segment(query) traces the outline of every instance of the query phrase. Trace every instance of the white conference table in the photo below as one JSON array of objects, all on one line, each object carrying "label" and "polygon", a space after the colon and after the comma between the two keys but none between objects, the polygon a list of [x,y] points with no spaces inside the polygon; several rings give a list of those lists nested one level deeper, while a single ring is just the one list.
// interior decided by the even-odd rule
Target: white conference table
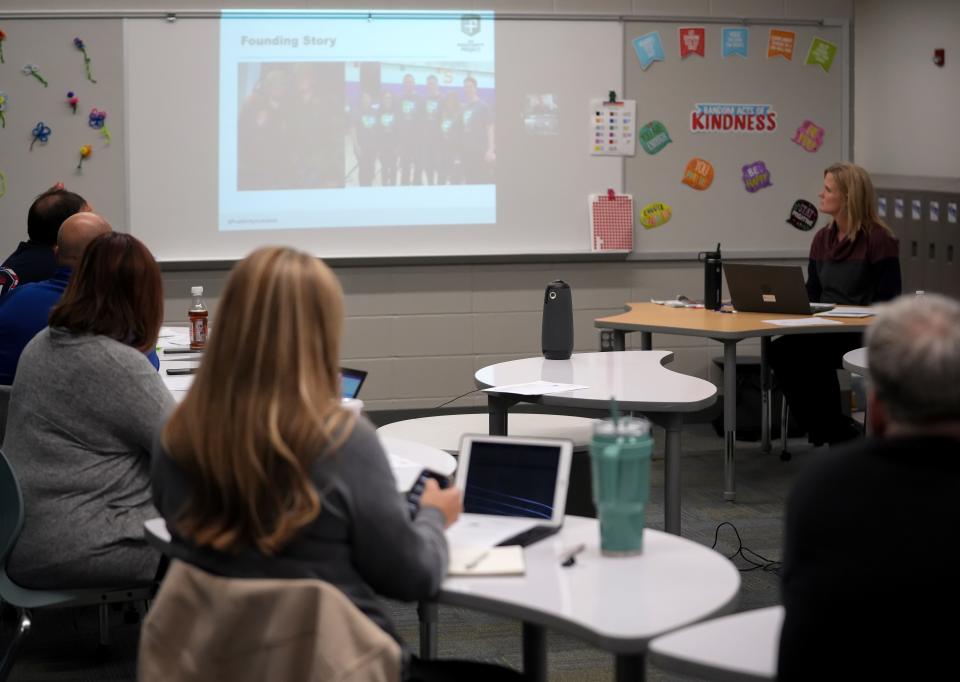
[{"label": "white conference table", "polygon": [[780,634],[785,613],[781,605],[738,613],[692,625],[654,639],[649,646],[649,661],[666,670],[686,675],[727,682],[752,682],[776,679]]},{"label": "white conference table", "polygon": [[[866,346],[846,352],[842,359],[842,364],[844,368],[869,380],[870,376],[869,370],[868,349]],[[868,412],[868,405],[863,405],[864,421],[863,419],[865,435],[872,435],[873,429]]]},{"label": "white conference table", "polygon": [[[439,603],[469,608],[517,619],[523,622],[523,662],[525,674],[533,681],[547,680],[546,633],[548,629],[571,635],[616,655],[616,680],[642,680],[648,643],[655,637],[732,609],[741,584],[739,571],[727,558],[705,546],[677,536],[646,528],[643,554],[631,557],[602,557],[599,547],[599,524],[596,519],[568,516],[560,533],[524,548],[526,571],[522,576],[447,577],[435,601]],[[560,566],[563,554],[581,543],[586,547],[571,567]],[[421,643],[421,655],[434,653],[436,641]],[[435,624],[425,631],[421,626],[421,636],[435,637]]]},{"label": "white conference table", "polygon": [[[433,446],[404,439],[385,436],[379,436],[387,455],[396,481],[398,491],[402,493],[409,491],[422,469],[429,469],[445,476],[450,476],[456,471],[457,461],[451,454]],[[172,367],[195,367],[199,365],[200,356],[169,355],[159,352],[161,377],[177,402],[181,402],[186,395],[194,375],[167,375],[166,369]]]},{"label": "white conference table", "polygon": [[548,360],[540,356],[500,363],[479,369],[474,376],[476,384],[483,388],[541,381],[583,385],[587,388],[559,393],[529,396],[505,393],[487,392],[490,417],[489,432],[494,435],[507,435],[507,410],[520,401],[556,407],[592,409],[609,413],[611,397],[615,398],[621,412],[640,412],[666,430],[665,455],[665,483],[664,502],[665,528],[668,533],[680,534],[680,436],[684,413],[699,411],[713,404],[717,396],[716,386],[710,382],[669,370],[662,365],[673,360],[672,351],[647,351],[576,353],[568,360]]},{"label": "white conference table", "polygon": [[[436,655],[436,607],[438,603],[469,608],[523,621],[523,670],[531,682],[547,681],[546,629],[567,633],[614,654],[616,681],[625,682],[643,679],[648,645],[656,637],[732,609],[741,585],[739,570],[726,558],[712,549],[681,537],[646,528],[643,554],[631,557],[605,558],[599,552],[599,524],[597,520],[570,516],[560,533],[525,548],[526,573],[521,576],[447,577],[434,601],[421,604],[421,656],[427,659]],[[163,518],[145,521],[145,537],[162,552],[172,538]],[[580,543],[586,545],[571,567],[561,566],[561,556]]]},{"label": "white conference table", "polygon": [[866,346],[846,352],[843,357],[842,361],[843,367],[847,370],[865,377],[869,377],[869,369],[868,350]]}]

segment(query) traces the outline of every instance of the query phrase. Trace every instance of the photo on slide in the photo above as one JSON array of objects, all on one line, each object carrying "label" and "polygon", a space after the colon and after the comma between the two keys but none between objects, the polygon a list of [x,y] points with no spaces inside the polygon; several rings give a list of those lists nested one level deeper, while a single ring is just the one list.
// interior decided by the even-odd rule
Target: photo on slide
[{"label": "photo on slide", "polygon": [[348,127],[345,111],[344,80],[345,64],[341,62],[246,62],[238,64],[237,189],[241,191],[258,190],[339,188],[346,186],[343,171],[345,152],[344,138]]},{"label": "photo on slide", "polygon": [[495,95],[493,65],[485,70],[454,63],[406,63],[360,62],[347,66],[347,98],[350,115],[350,135],[346,158],[346,185],[359,187],[384,186],[490,184],[495,181]]}]

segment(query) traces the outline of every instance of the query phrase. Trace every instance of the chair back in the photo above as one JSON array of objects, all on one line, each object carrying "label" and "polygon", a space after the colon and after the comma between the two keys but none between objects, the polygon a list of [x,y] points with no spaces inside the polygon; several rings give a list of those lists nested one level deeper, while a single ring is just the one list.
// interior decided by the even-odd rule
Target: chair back
[{"label": "chair back", "polygon": [[21,532],[24,521],[24,507],[22,493],[14,472],[5,454],[0,449],[0,572],[5,571],[6,562]]},{"label": "chair back", "polygon": [[184,682],[197,682],[215,679],[243,682],[268,679],[325,680],[340,682],[400,682],[401,652],[399,644],[374,623],[334,586],[319,580],[243,579],[215,576],[182,561],[173,560],[141,630],[138,663],[138,680],[146,682],[175,679]]},{"label": "chair back", "polygon": [[0,384],[0,446],[2,446],[5,434],[5,430],[12,386],[8,385]]}]

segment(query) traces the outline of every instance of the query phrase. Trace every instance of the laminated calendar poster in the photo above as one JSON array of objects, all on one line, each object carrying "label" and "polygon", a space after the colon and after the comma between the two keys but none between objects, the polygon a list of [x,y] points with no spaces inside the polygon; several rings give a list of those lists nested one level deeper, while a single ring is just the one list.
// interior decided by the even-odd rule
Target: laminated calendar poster
[{"label": "laminated calendar poster", "polygon": [[627,194],[616,194],[612,189],[603,194],[590,194],[589,200],[591,227],[591,247],[593,251],[633,251],[633,203],[632,196]]}]

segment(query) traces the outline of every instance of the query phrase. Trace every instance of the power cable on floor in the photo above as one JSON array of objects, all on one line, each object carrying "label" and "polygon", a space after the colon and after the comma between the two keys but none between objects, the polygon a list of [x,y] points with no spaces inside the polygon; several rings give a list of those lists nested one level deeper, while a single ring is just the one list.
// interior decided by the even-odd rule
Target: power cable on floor
[{"label": "power cable on floor", "polygon": [[736,564],[734,560],[738,557],[749,566],[736,566],[740,572],[747,572],[759,569],[780,575],[782,568],[782,561],[771,560],[744,546],[739,532],[731,522],[722,522],[716,527],[714,539],[711,549],[717,549],[720,531],[724,526],[728,526],[736,536],[737,548],[731,555],[724,555]]},{"label": "power cable on floor", "polygon": [[473,389],[454,398],[440,404],[431,409],[439,409],[456,401],[462,398],[482,390],[483,389]]}]

